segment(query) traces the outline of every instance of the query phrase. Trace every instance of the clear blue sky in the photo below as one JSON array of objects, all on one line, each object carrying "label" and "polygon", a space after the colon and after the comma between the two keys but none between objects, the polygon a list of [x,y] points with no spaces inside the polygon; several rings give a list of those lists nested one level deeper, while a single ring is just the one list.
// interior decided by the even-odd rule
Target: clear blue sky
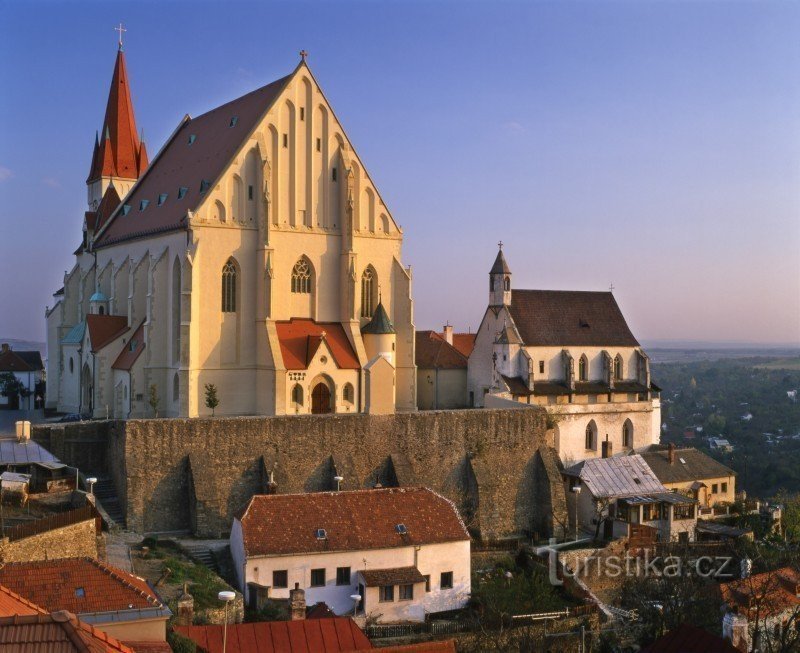
[{"label": "clear blue sky", "polygon": [[437,328],[448,320],[460,330],[477,327],[487,302],[487,274],[502,238],[516,287],[603,290],[610,284],[638,338],[800,343],[800,3],[510,2],[353,2],[248,4],[236,2],[60,3],[0,2],[0,337],[44,339],[44,313],[79,241],[93,138],[101,124],[116,48],[116,23],[126,24],[125,47],[137,119],[152,157],[185,112],[195,115],[290,72],[302,47],[310,51],[309,63],[405,234],[403,261],[413,266],[417,328]]}]

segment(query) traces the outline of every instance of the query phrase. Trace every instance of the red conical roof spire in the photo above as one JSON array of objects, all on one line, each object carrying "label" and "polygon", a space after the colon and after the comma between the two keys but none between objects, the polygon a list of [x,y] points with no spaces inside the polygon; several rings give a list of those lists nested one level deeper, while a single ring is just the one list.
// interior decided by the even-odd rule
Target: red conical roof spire
[{"label": "red conical roof spire", "polygon": [[147,164],[146,151],[142,158],[141,145],[137,132],[124,53],[120,47],[117,54],[103,126],[103,137],[98,150],[93,158],[93,163],[89,181],[103,176],[107,177],[116,176],[129,179],[136,179],[141,175]]}]

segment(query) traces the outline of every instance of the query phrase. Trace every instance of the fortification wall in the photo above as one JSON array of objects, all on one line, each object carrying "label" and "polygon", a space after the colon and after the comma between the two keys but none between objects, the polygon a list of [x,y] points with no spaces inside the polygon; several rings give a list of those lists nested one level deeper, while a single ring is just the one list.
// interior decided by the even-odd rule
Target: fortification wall
[{"label": "fortification wall", "polygon": [[[345,415],[138,420],[96,423],[91,446],[97,446],[97,431],[104,431],[105,471],[115,480],[129,529],[142,533],[187,530],[202,536],[217,537],[228,533],[234,514],[245,506],[251,495],[267,491],[271,475],[279,493],[333,490],[337,473],[344,477],[342,490],[385,485],[423,485],[444,493],[458,505],[471,531],[487,539],[534,532],[548,535],[553,529],[552,511],[561,509],[562,500],[549,494],[563,490],[561,484],[553,482],[552,432],[547,433],[543,409],[430,411],[389,415]],[[50,442],[65,439],[51,434]],[[73,447],[65,446],[61,448],[66,454]],[[90,457],[98,461],[99,452]],[[36,433],[44,441],[48,436]]]},{"label": "fortification wall", "polygon": [[96,558],[98,554],[97,541],[98,534],[95,527],[95,518],[87,520],[27,537],[12,542],[7,538],[0,539],[0,563],[15,562],[24,562],[74,557],[89,557]]}]

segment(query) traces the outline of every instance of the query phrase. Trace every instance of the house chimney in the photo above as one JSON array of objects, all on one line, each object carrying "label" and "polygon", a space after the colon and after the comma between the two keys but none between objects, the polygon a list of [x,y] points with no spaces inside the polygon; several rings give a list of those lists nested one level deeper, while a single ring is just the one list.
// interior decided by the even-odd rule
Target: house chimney
[{"label": "house chimney", "polygon": [[0,353],[6,353],[10,351],[10,347],[8,343],[2,343],[2,345],[0,345]]},{"label": "house chimney", "polygon": [[193,596],[188,593],[188,583],[184,583],[183,594],[178,598],[177,605],[177,625],[184,626],[189,626],[193,624],[193,618],[194,600]]},{"label": "house chimney", "polygon": [[675,460],[675,447],[674,443],[670,442],[669,444],[668,451],[668,461],[670,465],[674,464]]},{"label": "house chimney", "polygon": [[289,601],[291,616],[291,620],[304,620],[306,616],[306,610],[305,591],[299,588],[299,583],[295,583],[294,589],[290,591]]},{"label": "house chimney", "polygon": [[453,344],[453,328],[448,322],[443,328],[443,335],[446,342],[451,345]]},{"label": "house chimney", "polygon": [[602,458],[608,458],[612,457],[612,444],[609,440],[608,434],[606,434],[606,439],[602,443]]}]

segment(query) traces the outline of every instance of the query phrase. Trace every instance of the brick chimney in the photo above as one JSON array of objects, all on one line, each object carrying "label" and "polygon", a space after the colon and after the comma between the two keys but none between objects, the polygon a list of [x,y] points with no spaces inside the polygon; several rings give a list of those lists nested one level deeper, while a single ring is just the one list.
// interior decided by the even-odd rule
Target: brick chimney
[{"label": "brick chimney", "polygon": [[602,458],[609,458],[613,456],[613,451],[612,442],[610,442],[608,434],[606,434],[606,439],[602,443]]},{"label": "brick chimney", "polygon": [[289,602],[291,615],[291,620],[304,620],[306,616],[306,610],[305,591],[299,588],[299,583],[295,583],[294,589],[290,590]]},{"label": "brick chimney", "polygon": [[446,342],[451,345],[453,344],[453,327],[449,323],[443,326],[443,336]]},{"label": "brick chimney", "polygon": [[674,443],[670,442],[668,448],[668,461],[670,465],[674,464],[675,460],[675,447]]},{"label": "brick chimney", "polygon": [[184,583],[184,587],[182,595],[178,598],[177,605],[177,613],[176,624],[182,626],[188,626],[193,624],[193,620],[194,600],[193,596],[188,593],[188,583]]}]

